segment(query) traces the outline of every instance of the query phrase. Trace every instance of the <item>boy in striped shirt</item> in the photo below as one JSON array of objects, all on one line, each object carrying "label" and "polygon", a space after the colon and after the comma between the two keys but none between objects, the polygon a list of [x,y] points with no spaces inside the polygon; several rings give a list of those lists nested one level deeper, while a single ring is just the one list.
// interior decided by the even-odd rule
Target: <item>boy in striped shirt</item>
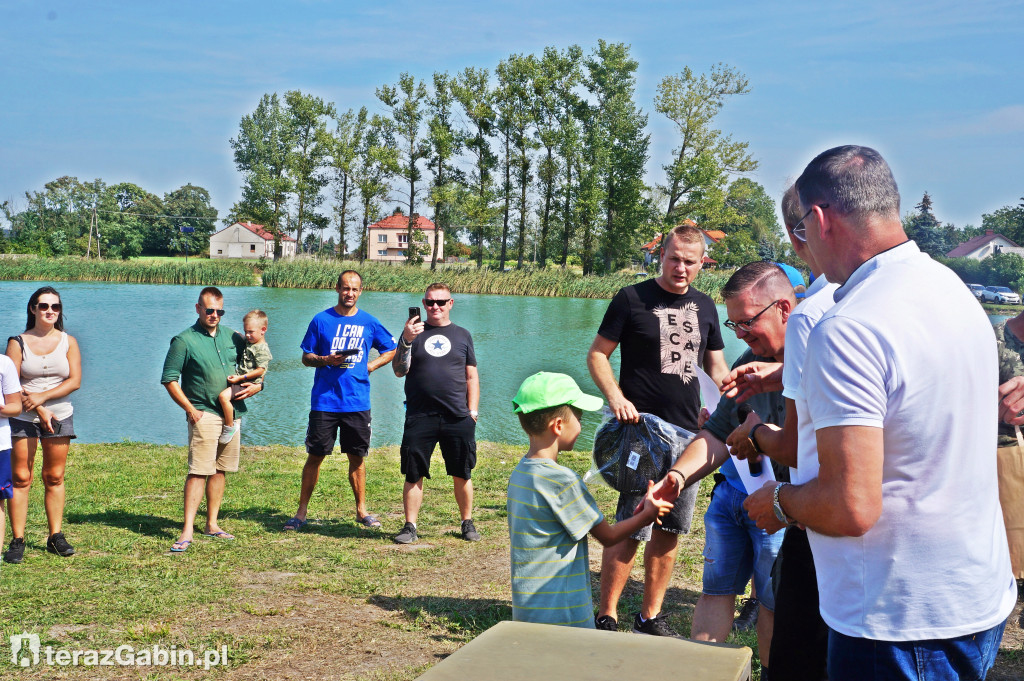
[{"label": "boy in striped shirt", "polygon": [[514,410],[530,440],[530,449],[513,471],[509,481],[507,507],[510,536],[513,620],[594,628],[587,535],[591,534],[606,547],[617,543],[671,510],[673,505],[648,493],[639,512],[613,526],[608,524],[585,485],[575,472],[557,463],[558,451],[571,451],[581,431],[582,410],[595,411],[604,404],[600,398],[583,393],[572,378],[563,374],[540,372],[526,379],[513,400]]}]

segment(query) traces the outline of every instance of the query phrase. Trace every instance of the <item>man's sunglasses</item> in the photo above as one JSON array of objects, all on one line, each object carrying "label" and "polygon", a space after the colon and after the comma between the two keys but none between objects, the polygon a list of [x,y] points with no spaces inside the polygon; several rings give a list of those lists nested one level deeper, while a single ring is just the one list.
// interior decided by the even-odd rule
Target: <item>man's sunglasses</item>
[{"label": "man's sunglasses", "polygon": [[445,305],[452,299],[450,298],[446,299],[435,299],[433,300],[429,299],[425,299],[421,302],[427,307],[434,306],[440,307]]},{"label": "man's sunglasses", "polygon": [[44,302],[40,302],[35,305],[36,309],[40,311],[47,311],[52,309],[55,312],[60,312],[62,308],[61,303],[50,304]]},{"label": "man's sunglasses", "polygon": [[761,315],[781,301],[781,299],[777,299],[771,303],[754,316],[746,321],[736,322],[729,320],[724,322],[724,325],[734,331],[742,330],[746,333],[748,333],[752,330],[752,326]]},{"label": "man's sunglasses", "polygon": [[205,308],[204,312],[206,316],[207,315],[211,315],[215,314],[219,317],[223,317],[225,313],[225,309]]},{"label": "man's sunglasses", "polygon": [[[807,212],[793,228],[791,232],[795,238],[802,242],[807,242],[806,233],[806,228],[803,224],[806,219],[810,216],[813,211],[814,207],[807,211]],[[828,208],[829,203],[817,205],[820,209],[824,210]]]}]

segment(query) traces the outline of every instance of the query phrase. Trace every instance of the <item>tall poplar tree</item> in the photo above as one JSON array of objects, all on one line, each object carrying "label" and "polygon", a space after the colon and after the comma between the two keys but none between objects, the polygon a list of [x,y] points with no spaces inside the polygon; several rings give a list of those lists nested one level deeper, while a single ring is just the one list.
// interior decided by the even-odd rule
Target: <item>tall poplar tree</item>
[{"label": "tall poplar tree", "polygon": [[407,261],[411,264],[419,261],[414,236],[416,217],[416,198],[419,191],[416,184],[423,178],[419,163],[429,154],[429,145],[423,138],[422,126],[426,111],[427,88],[422,81],[417,83],[414,77],[403,71],[396,86],[382,86],[376,90],[377,97],[389,110],[396,138],[400,143],[399,149],[401,170],[400,175],[408,185],[408,210]]},{"label": "tall poplar tree", "polygon": [[333,181],[334,212],[339,237],[340,255],[344,256],[347,249],[346,229],[350,216],[350,204],[357,189],[353,174],[368,123],[368,110],[362,106],[357,114],[350,109],[336,118],[336,127],[333,139],[332,166],[334,174]]},{"label": "tall poplar tree", "polygon": [[333,103],[325,103],[320,97],[304,94],[297,90],[286,92],[287,120],[293,145],[287,157],[287,169],[292,181],[292,188],[296,201],[296,210],[294,222],[297,243],[302,244],[303,227],[309,225],[322,231],[326,227],[328,219],[316,210],[323,201],[322,191],[330,181],[326,171],[333,148],[333,141],[327,128],[327,119],[337,114]]},{"label": "tall poplar tree", "polygon": [[236,166],[243,175],[242,197],[229,214],[230,220],[250,220],[263,224],[274,237],[274,258],[279,258],[281,254],[281,222],[289,194],[293,191],[293,182],[287,171],[292,145],[292,129],[288,124],[287,113],[276,94],[265,94],[252,114],[244,116],[241,121],[238,136],[230,140]]},{"label": "tall poplar tree", "polygon": [[473,170],[470,176],[471,194],[466,195],[462,202],[462,210],[471,224],[471,241],[476,247],[477,266],[482,267],[485,240],[493,237],[488,231],[488,226],[496,216],[493,206],[494,196],[492,175],[498,160],[489,143],[495,131],[494,93],[489,87],[489,73],[487,69],[466,68],[458,77],[453,88],[454,95],[462,107],[469,125],[465,133],[465,147],[473,157]]},{"label": "tall poplar tree", "polygon": [[430,266],[432,270],[436,269],[437,255],[441,246],[440,233],[448,234],[451,229],[451,220],[455,191],[451,185],[460,179],[461,173],[453,165],[454,159],[461,151],[463,144],[463,132],[455,127],[453,108],[456,102],[454,94],[454,81],[446,72],[433,74],[433,92],[428,101],[428,109],[430,116],[428,123],[428,140],[430,151],[427,164],[434,174],[434,180],[431,192],[431,202],[435,208],[434,242]]},{"label": "tall poplar tree", "polygon": [[710,73],[697,75],[687,66],[680,74],[665,77],[658,86],[654,109],[674,122],[679,135],[679,146],[673,150],[673,161],[664,167],[667,181],[663,188],[668,198],[666,224],[673,225],[688,217],[699,219],[702,227],[712,227],[723,218],[720,211],[724,203],[724,194],[729,175],[755,171],[759,164],[748,152],[748,142],[734,142],[731,136],[711,127],[727,98],[749,93],[749,82],[743,73],[720,63],[711,68]]}]

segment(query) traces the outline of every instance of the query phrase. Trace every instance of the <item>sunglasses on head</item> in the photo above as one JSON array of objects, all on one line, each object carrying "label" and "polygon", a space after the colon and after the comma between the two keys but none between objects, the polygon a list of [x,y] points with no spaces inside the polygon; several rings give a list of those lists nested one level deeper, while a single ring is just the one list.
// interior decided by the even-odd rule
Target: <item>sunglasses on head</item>
[{"label": "sunglasses on head", "polygon": [[428,307],[432,306],[436,306],[440,307],[445,305],[452,299],[448,298],[449,299],[437,299],[433,300],[429,299],[424,299],[423,301],[424,305]]},{"label": "sunglasses on head", "polygon": [[223,317],[225,313],[225,309],[205,308],[205,315],[210,315],[215,314],[219,317]]},{"label": "sunglasses on head", "polygon": [[55,312],[60,312],[63,306],[59,303],[51,304],[43,302],[40,302],[35,305],[36,309],[40,311],[47,311],[52,309]]}]

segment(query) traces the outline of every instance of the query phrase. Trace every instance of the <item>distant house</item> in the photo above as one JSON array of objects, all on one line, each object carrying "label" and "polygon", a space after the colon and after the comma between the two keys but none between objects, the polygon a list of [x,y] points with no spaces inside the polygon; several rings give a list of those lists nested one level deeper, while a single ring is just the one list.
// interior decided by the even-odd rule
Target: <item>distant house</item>
[{"label": "distant house", "polygon": [[[403,262],[407,259],[408,245],[408,218],[404,213],[397,212],[373,224],[368,227],[369,251],[368,256],[370,260],[385,262]],[[431,261],[436,227],[434,222],[425,217],[417,215],[414,230],[422,231],[425,241],[418,243],[425,261]],[[443,262],[444,252],[443,245],[444,233],[440,230],[437,259]]]},{"label": "distant house", "polygon": [[979,261],[997,253],[1013,253],[1024,257],[1024,249],[1006,237],[991,230],[987,230],[985,234],[973,238],[961,244],[945,255],[951,258],[971,258]]},{"label": "distant house", "polygon": [[[274,258],[274,236],[261,225],[245,222],[237,222],[211,235],[210,240],[210,259],[232,258],[241,259],[258,259],[262,257]],[[281,235],[282,257],[293,257],[296,253],[296,241],[293,237]]]}]

